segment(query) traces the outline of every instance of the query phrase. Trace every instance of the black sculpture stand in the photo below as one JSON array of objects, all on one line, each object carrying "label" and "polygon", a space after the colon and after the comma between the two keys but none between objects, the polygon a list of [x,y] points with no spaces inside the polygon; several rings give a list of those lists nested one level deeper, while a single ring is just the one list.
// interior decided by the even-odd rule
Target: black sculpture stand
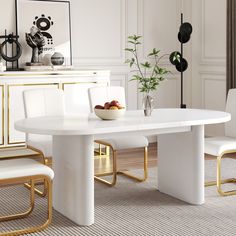
[{"label": "black sculpture stand", "polygon": [[[18,41],[19,36],[12,33],[7,35],[7,31],[5,29],[5,35],[1,35],[0,38],[5,40],[1,43],[0,52],[1,57],[6,61],[6,67],[8,71],[14,71],[19,70],[18,65],[18,60],[20,57],[22,53],[22,48],[19,42]],[[8,56],[9,51],[8,50],[7,44],[9,44],[11,47],[11,56]],[[11,63],[11,67],[8,67],[8,63]]]}]

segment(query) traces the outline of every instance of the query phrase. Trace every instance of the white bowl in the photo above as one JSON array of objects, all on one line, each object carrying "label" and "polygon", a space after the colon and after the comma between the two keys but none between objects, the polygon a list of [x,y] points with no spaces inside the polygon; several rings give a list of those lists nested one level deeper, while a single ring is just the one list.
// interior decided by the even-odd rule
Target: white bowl
[{"label": "white bowl", "polygon": [[116,110],[102,109],[96,109],[95,107],[94,111],[96,115],[100,118],[104,120],[113,120],[117,119],[121,117],[125,114],[125,110],[127,109],[124,108]]}]

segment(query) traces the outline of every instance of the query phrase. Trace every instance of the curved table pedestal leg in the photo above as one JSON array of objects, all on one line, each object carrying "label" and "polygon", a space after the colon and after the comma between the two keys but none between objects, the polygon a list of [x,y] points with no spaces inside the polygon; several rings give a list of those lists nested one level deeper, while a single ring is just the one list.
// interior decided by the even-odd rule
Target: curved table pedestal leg
[{"label": "curved table pedestal leg", "polygon": [[53,170],[55,171],[55,175],[53,183],[53,205],[54,209],[61,213],[79,225],[90,225],[94,223],[94,173],[93,150],[93,136],[87,135],[89,136],[53,136]]},{"label": "curved table pedestal leg", "polygon": [[193,126],[190,132],[176,133],[170,134],[166,134],[158,136],[158,188],[160,192],[162,192],[189,203],[199,205],[204,203],[204,126]]}]

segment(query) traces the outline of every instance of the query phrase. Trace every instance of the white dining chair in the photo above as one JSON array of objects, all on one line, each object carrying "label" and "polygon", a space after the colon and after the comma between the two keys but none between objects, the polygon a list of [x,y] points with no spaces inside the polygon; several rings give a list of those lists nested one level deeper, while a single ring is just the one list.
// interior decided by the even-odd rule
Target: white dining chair
[{"label": "white dining chair", "polygon": [[[146,137],[141,135],[130,135],[126,136],[118,137],[107,139],[95,140],[96,143],[104,145],[108,147],[112,150],[113,166],[113,172],[100,173],[95,175],[95,179],[110,186],[115,186],[117,179],[117,174],[121,174],[128,177],[140,182],[145,181],[147,178],[148,173],[147,172],[148,148],[148,141]],[[134,176],[126,171],[121,171],[117,170],[117,152],[124,149],[132,149],[134,148],[143,148],[144,152],[143,172],[143,177]],[[103,87],[93,87],[88,90],[89,95],[91,112],[93,113],[95,105],[103,105],[105,102],[109,102],[113,100],[117,100],[123,107],[126,104],[125,99],[125,91],[123,87],[115,86],[107,86]],[[112,175],[112,181],[110,182],[100,177],[108,175]]]},{"label": "white dining chair", "polygon": [[[29,118],[43,116],[64,116],[65,112],[64,95],[64,91],[56,88],[40,88],[38,89],[32,89],[23,91],[23,98],[24,104],[25,118]],[[52,136],[48,135],[26,134],[26,144],[27,148],[31,149],[41,154],[44,164],[50,165],[52,161]],[[46,188],[43,192],[35,188],[36,193],[44,197],[46,193]],[[30,184],[26,184],[26,187],[30,188]]]},{"label": "white dining chair", "polygon": [[[51,223],[52,217],[52,180],[54,176],[52,169],[34,160],[26,158],[20,159],[0,160],[0,187],[8,187],[14,185],[18,185],[27,181],[31,182],[30,195],[30,208],[21,213],[17,212],[13,214],[12,210],[9,215],[0,215],[0,222],[21,219],[29,216],[33,212],[35,203],[35,194],[34,187],[37,180],[43,179],[47,185],[47,209],[46,220],[42,224],[40,220],[40,225],[35,225],[32,221],[32,226],[30,222],[26,228],[21,227],[20,229],[14,230],[11,227],[8,232],[3,232],[5,227],[3,226],[0,227],[0,235],[10,236],[28,234],[40,231],[44,229]],[[1,202],[7,205],[9,204],[9,199],[4,199],[1,195]],[[22,204],[19,200],[16,204]],[[35,210],[37,211],[37,207]]]},{"label": "white dining chair", "polygon": [[236,194],[236,190],[227,191],[223,191],[222,188],[222,184],[236,182],[236,178],[231,178],[222,180],[221,171],[222,168],[221,163],[223,157],[226,158],[224,157],[235,158],[231,155],[232,156],[227,156],[227,154],[235,153],[236,155],[236,89],[230,89],[228,93],[226,105],[226,112],[229,112],[231,115],[231,121],[227,122],[225,125],[225,135],[223,136],[215,137],[211,137],[205,138],[205,153],[211,155],[216,156],[217,158],[217,177],[216,181],[206,182],[204,186],[208,186],[217,185],[217,189],[220,195],[224,196]]}]

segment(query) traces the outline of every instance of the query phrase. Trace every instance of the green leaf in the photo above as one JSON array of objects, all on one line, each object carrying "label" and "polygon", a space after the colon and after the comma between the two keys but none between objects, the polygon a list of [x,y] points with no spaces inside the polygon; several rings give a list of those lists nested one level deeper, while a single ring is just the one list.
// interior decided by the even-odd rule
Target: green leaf
[{"label": "green leaf", "polygon": [[133,41],[134,37],[135,36],[128,36],[128,39],[132,39]]},{"label": "green leaf", "polygon": [[135,62],[135,59],[133,57],[130,61],[130,67],[132,67]]},{"label": "green leaf", "polygon": [[178,61],[179,63],[181,59],[181,55],[178,54],[178,52],[175,52],[173,57],[173,61]]},{"label": "green leaf", "polygon": [[140,81],[142,78],[141,76],[137,75],[133,75],[133,78],[136,80]]},{"label": "green leaf", "polygon": [[141,66],[145,68],[151,68],[151,64],[148,62],[144,62],[146,63],[140,63]]},{"label": "green leaf", "polygon": [[[135,40],[137,40],[141,38],[143,36],[133,35],[134,36],[129,36]],[[128,38],[129,38],[129,37],[128,37]]]},{"label": "green leaf", "polygon": [[134,49],[129,48],[125,48],[125,51],[134,52]]},{"label": "green leaf", "polygon": [[137,43],[133,41],[128,41],[128,43],[135,44]]},{"label": "green leaf", "polygon": [[148,54],[148,57],[153,56],[158,56],[158,55],[160,51],[161,50],[158,50],[155,48],[154,47],[152,52]]}]

